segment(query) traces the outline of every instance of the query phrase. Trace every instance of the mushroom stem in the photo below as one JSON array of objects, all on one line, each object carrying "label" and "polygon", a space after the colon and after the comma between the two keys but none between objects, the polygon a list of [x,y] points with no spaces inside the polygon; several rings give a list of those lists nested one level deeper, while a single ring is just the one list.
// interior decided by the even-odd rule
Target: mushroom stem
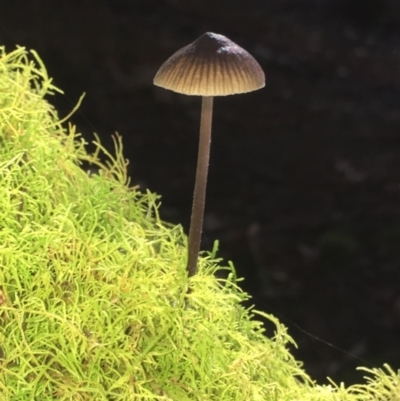
[{"label": "mushroom stem", "polygon": [[188,243],[188,256],[187,269],[189,277],[195,275],[197,268],[198,255],[200,250],[201,237],[202,231],[205,203],[206,188],[210,151],[212,118],[213,100],[213,96],[202,96],[202,103],[199,144],[197,166],[194,192],[190,227]]}]

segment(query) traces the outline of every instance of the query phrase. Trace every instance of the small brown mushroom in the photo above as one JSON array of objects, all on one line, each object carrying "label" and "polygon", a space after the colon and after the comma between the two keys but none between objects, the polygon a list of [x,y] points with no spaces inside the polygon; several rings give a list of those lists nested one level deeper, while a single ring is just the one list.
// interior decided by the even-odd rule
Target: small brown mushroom
[{"label": "small brown mushroom", "polygon": [[207,32],[192,43],[173,54],[159,69],[154,79],[155,85],[186,95],[202,96],[202,103],[199,148],[191,220],[189,234],[187,270],[189,278],[196,273],[198,256],[200,248],[204,212],[207,176],[208,172],[211,132],[213,97],[250,92],[264,87],[265,83],[264,73],[257,61],[246,51],[224,36],[218,34]]}]

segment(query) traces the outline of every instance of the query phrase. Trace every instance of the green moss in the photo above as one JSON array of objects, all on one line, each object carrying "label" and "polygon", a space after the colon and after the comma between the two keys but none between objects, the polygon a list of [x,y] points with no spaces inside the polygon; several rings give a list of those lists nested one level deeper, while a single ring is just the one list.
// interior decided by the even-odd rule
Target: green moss
[{"label": "green moss", "polygon": [[[192,290],[185,300],[188,285],[186,271],[186,238],[181,228],[162,223],[157,215],[158,196],[129,187],[122,151],[122,138],[114,137],[116,156],[111,156],[96,140],[94,154],[87,153],[84,142],[71,126],[65,128],[54,109],[44,97],[58,90],[53,86],[39,57],[32,51],[30,55],[22,48],[8,54],[0,47],[0,397],[0,401],[55,400],[219,400],[304,400],[371,399],[381,377],[393,384],[386,400],[398,399],[399,375],[378,375],[377,382],[352,389],[333,386],[317,386],[308,377],[288,351],[288,344],[293,342],[282,325],[273,316],[264,315],[275,324],[275,332],[266,337],[262,325],[253,318],[254,311],[243,309],[242,302],[248,296],[237,287],[233,266],[221,267],[213,252],[200,258],[199,274],[190,279]],[[96,165],[100,174],[90,175],[82,170],[81,163]],[[229,270],[228,280],[217,279],[215,273],[222,268]],[[108,156],[107,162],[100,162],[99,152]]]}]

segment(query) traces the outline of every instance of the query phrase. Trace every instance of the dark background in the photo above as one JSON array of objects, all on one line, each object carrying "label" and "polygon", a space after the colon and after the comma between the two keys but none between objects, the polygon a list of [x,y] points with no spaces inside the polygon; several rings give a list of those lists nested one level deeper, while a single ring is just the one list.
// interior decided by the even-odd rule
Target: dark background
[{"label": "dark background", "polygon": [[175,51],[207,31],[224,34],[254,55],[266,71],[267,88],[250,94],[217,98],[215,104],[212,150],[203,249],[210,249],[215,238],[220,239],[220,256],[233,261],[240,276],[244,276],[243,288],[251,293],[257,308],[275,314],[287,326],[300,348],[295,354],[314,378],[322,382],[326,376],[349,383],[361,380],[354,370],[355,365],[379,366],[388,361],[395,369],[400,367],[400,137],[400,7],[396,1],[373,0],[65,0],[2,0],[0,4],[0,41],[10,51],[18,44],[39,52],[56,84],[66,92],[53,100],[63,116],[67,114],[82,92],[88,93],[79,112],[72,119],[88,140],[95,130],[110,147],[112,134],[117,130],[123,137],[133,183],[163,195],[161,213],[164,219],[188,228],[197,151],[200,99],[172,93],[153,86],[152,79],[159,66]]}]

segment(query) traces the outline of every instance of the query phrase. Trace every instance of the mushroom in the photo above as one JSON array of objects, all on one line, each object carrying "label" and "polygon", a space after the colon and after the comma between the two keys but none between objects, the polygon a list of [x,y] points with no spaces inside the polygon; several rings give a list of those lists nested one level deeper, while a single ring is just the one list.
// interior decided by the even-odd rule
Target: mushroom
[{"label": "mushroom", "polygon": [[154,85],[186,95],[202,96],[202,102],[199,145],[197,166],[188,244],[188,252],[187,269],[189,278],[196,273],[202,231],[211,137],[211,131],[213,100],[213,96],[222,96],[250,92],[264,87],[265,83],[264,72],[256,60],[246,51],[224,36],[215,33],[207,32],[192,43],[177,51],[160,67],[154,79]]}]

